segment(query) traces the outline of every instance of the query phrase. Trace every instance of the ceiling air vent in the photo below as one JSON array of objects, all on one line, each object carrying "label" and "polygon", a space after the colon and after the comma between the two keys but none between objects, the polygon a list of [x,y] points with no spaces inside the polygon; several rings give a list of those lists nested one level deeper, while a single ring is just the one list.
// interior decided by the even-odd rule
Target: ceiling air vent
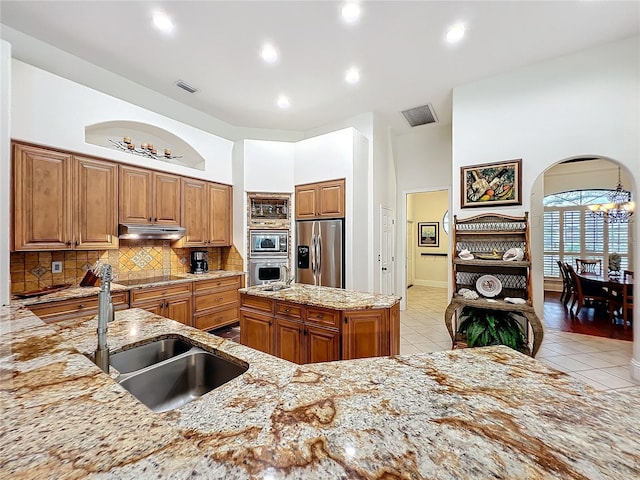
[{"label": "ceiling air vent", "polygon": [[437,118],[431,104],[427,104],[422,106],[412,108],[401,112],[404,117],[410,126],[413,127],[437,122]]},{"label": "ceiling air vent", "polygon": [[194,93],[198,91],[198,89],[179,79],[176,83],[177,86],[190,93]]}]

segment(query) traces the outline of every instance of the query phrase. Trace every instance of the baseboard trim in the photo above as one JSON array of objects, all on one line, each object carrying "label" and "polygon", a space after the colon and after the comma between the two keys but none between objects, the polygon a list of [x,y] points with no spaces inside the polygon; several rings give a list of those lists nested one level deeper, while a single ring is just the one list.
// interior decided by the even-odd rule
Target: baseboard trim
[{"label": "baseboard trim", "polygon": [[430,287],[447,288],[448,284],[446,281],[424,280],[422,280],[414,279],[414,285],[421,286]]}]

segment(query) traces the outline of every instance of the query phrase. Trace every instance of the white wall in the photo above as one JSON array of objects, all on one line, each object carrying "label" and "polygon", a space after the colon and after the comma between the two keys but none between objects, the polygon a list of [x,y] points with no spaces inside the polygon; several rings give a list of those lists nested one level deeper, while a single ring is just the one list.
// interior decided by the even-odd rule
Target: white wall
[{"label": "white wall", "polygon": [[5,252],[9,252],[10,222],[10,186],[11,172],[10,161],[11,157],[10,148],[10,118],[11,96],[11,45],[7,42],[0,39],[0,306],[9,302],[10,280],[9,255]]},{"label": "white wall", "polygon": [[[396,250],[399,261],[396,262],[396,291],[402,294],[401,309],[406,309],[406,274],[405,261],[407,253],[407,236],[405,227],[407,220],[407,194],[428,191],[449,190],[452,182],[452,146],[451,125],[432,124],[413,128],[409,133],[395,137],[394,142],[395,162],[397,185],[397,225],[402,225],[397,230],[398,240],[396,244]],[[450,242],[448,238],[446,248],[450,251]],[[447,286],[452,282],[447,281]]]},{"label": "white wall", "polygon": [[295,144],[290,142],[282,142],[255,140],[244,140],[244,191],[249,192],[285,192],[294,193],[294,156]]},{"label": "white wall", "polygon": [[[534,185],[546,169],[559,161],[578,156],[601,156],[615,160],[625,166],[633,177],[633,184],[626,187],[637,192],[640,170],[640,94],[639,37],[634,37],[574,54],[543,62],[456,88],[453,93],[453,173],[457,176],[461,166],[519,158],[523,159],[522,206],[486,209],[460,210],[458,181],[453,182],[454,209],[462,218],[489,211],[519,215],[526,211],[532,211],[532,242],[534,305],[539,316],[543,313],[543,284],[541,246],[542,232],[539,207],[532,208],[532,200],[541,205],[543,186]],[[640,342],[635,341],[635,374],[640,378]],[[635,322],[635,338],[640,338],[640,327]],[[633,270],[640,270],[640,263],[636,257]],[[635,238],[637,239],[640,222],[636,222]],[[635,315],[639,315],[640,307],[636,306]]]},{"label": "white wall", "polygon": [[[231,184],[232,180],[231,155],[233,142],[118,99],[14,59],[12,63],[12,99],[11,138],[134,164],[142,164],[149,168]],[[85,143],[85,127],[91,125],[115,120],[138,122],[156,126],[173,133],[193,147],[206,161],[204,171],[140,157],[116,150]]]}]

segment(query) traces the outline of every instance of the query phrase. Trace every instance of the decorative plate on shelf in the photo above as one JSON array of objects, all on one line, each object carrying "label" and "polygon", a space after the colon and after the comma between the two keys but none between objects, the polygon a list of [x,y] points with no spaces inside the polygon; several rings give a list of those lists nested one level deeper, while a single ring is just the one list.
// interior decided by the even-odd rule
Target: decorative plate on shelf
[{"label": "decorative plate on shelf", "polygon": [[482,295],[486,297],[494,297],[498,295],[502,290],[502,284],[499,279],[492,275],[483,275],[477,279],[476,284],[476,288],[478,292]]}]

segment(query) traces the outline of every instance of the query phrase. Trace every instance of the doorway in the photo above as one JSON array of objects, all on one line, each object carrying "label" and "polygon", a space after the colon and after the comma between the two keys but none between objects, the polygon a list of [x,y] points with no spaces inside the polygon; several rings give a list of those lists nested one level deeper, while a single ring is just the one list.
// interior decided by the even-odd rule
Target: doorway
[{"label": "doorway", "polygon": [[562,331],[619,339],[632,340],[632,328],[624,329],[618,314],[612,317],[605,303],[601,308],[582,308],[578,314],[571,307],[573,299],[560,298],[563,285],[557,261],[576,267],[575,260],[581,258],[593,259],[600,262],[606,275],[610,254],[615,254],[621,259],[621,269],[630,269],[634,263],[633,238],[634,228],[627,222],[609,221],[591,211],[590,206],[609,202],[607,195],[616,189],[616,183],[621,183],[624,189],[633,189],[633,180],[625,169],[620,169],[619,163],[603,158],[588,157],[565,160],[550,167],[537,179],[540,202],[532,202],[532,211],[539,207],[539,236],[532,236],[532,245],[535,249],[534,257],[542,259],[537,267],[543,278],[542,285],[545,327]]},{"label": "doorway", "polygon": [[449,285],[449,256],[450,244],[449,235],[444,223],[449,214],[449,188],[437,188],[430,190],[407,192],[405,204],[406,219],[404,231],[405,263],[403,298],[407,299],[405,304],[407,309],[409,300],[406,289],[411,285],[436,289],[444,290],[444,294],[448,295],[447,289]]}]

